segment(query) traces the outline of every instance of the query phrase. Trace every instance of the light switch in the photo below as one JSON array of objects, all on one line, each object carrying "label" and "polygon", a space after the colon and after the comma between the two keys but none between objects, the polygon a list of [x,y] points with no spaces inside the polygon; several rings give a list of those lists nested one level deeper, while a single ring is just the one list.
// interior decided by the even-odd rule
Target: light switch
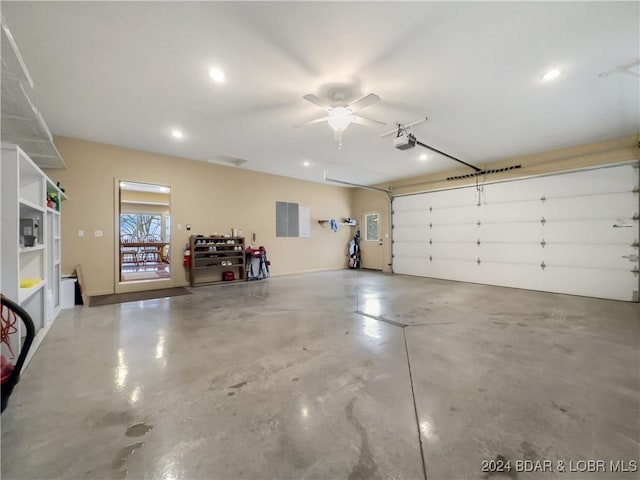
[{"label": "light switch", "polygon": [[103,231],[101,230],[95,230],[94,232],[94,236],[97,237],[103,237]]},{"label": "light switch", "polygon": [[186,230],[189,231],[191,230],[191,225],[189,224],[186,225]]},{"label": "light switch", "polygon": [[82,230],[78,230],[78,237],[84,237],[84,231]]},{"label": "light switch", "polygon": [[182,225],[181,224],[177,224],[177,227],[176,225],[177,230],[181,230],[182,229]]}]

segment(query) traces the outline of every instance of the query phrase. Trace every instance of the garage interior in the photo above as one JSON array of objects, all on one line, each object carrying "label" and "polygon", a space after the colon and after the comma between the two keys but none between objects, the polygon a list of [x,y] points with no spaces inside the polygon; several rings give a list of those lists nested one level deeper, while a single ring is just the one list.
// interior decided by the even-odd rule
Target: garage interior
[{"label": "garage interior", "polygon": [[[2,216],[0,292],[19,301],[36,323],[36,339],[1,420],[2,477],[19,479],[470,479],[637,478],[640,451],[640,4],[636,2],[2,2]],[[14,362],[26,335],[10,329],[2,310],[2,355]],[[42,177],[46,206],[27,199],[26,173]],[[45,229],[33,246],[24,242],[26,211]],[[62,298],[63,277],[79,289],[68,306]],[[42,277],[35,286],[23,287],[26,276]]]}]

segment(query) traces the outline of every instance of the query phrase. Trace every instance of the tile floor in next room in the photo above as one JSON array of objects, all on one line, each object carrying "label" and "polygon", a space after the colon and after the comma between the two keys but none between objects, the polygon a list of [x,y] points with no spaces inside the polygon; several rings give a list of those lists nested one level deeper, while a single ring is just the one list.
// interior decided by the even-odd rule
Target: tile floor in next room
[{"label": "tile floor in next room", "polygon": [[[346,270],[272,278],[262,282],[194,288],[192,295],[63,311],[25,372],[2,417],[2,478],[7,479],[93,478],[144,479],[312,479],[423,479],[427,479],[637,478],[638,473],[612,473],[615,464],[629,471],[638,458],[640,433],[639,304],[627,303],[361,271]],[[554,472],[483,472],[493,460],[550,462]],[[559,461],[579,468],[583,460],[606,460],[606,472],[559,473]]]}]

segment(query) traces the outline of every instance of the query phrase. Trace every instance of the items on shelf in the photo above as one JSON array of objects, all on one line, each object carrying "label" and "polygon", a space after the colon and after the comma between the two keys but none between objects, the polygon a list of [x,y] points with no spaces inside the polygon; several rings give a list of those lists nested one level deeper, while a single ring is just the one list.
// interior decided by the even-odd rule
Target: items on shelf
[{"label": "items on shelf", "polygon": [[47,194],[47,207],[54,210],[59,211],[60,209],[60,199],[58,193],[54,192],[50,192],[48,193]]},{"label": "items on shelf", "polygon": [[329,225],[333,231],[337,231],[339,226],[357,226],[357,223],[355,219],[349,217],[343,218],[341,222],[339,222],[334,219],[321,219],[317,221],[322,227]]},{"label": "items on shelf", "polygon": [[[222,236],[218,235],[209,236],[193,235],[185,249],[184,264],[190,271],[190,282],[191,286],[234,281],[244,281],[246,272],[245,263],[245,237],[226,235]],[[239,233],[239,230],[231,229],[235,233]]]},{"label": "items on shelf", "polygon": [[24,279],[20,279],[20,288],[31,288],[36,285],[43,281],[41,278],[22,278]]}]

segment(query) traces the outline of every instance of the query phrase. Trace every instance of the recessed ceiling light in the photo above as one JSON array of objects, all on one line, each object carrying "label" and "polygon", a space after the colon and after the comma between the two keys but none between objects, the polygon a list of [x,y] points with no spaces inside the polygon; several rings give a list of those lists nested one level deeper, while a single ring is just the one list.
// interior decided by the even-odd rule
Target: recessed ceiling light
[{"label": "recessed ceiling light", "polygon": [[183,133],[179,130],[173,130],[171,133],[173,137],[179,139],[183,138]]},{"label": "recessed ceiling light", "polygon": [[419,156],[419,160],[423,161],[427,160],[427,156],[426,154],[422,154]]},{"label": "recessed ceiling light", "polygon": [[210,69],[209,73],[211,77],[215,82],[220,83],[224,81],[225,79],[225,75],[223,71],[217,68],[213,68],[211,69]]},{"label": "recessed ceiling light", "polygon": [[303,165],[306,167],[310,166],[310,162],[309,161],[305,161],[304,160]]},{"label": "recessed ceiling light", "polygon": [[546,81],[549,81],[554,79],[560,76],[561,72],[561,70],[555,68],[548,71],[542,75],[542,79]]}]

